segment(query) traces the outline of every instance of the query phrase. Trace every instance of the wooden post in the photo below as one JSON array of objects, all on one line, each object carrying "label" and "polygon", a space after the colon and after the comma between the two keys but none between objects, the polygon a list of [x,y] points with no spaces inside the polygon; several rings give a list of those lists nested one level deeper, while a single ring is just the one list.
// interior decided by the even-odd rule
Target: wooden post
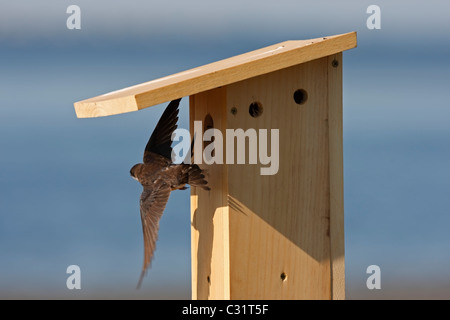
[{"label": "wooden post", "polygon": [[220,130],[225,137],[226,129],[268,129],[267,138],[270,142],[271,129],[279,129],[279,171],[272,175],[260,175],[261,164],[248,164],[248,154],[246,164],[201,164],[207,171],[211,192],[191,188],[191,200],[192,298],[197,299],[345,299],[342,122],[342,51],[356,47],[356,33],[341,35],[309,40],[285,42],[201,67],[77,103],[75,107],[79,117],[106,115],[136,110],[184,96],[190,96],[190,121],[192,134],[194,129],[194,121],[202,121],[203,130],[212,127]]}]

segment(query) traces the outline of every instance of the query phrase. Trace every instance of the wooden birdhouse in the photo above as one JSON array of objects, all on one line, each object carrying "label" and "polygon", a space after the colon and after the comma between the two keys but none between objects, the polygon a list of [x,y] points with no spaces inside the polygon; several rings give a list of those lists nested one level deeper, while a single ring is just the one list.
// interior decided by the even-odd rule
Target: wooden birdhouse
[{"label": "wooden birdhouse", "polygon": [[[222,162],[208,164],[204,161],[199,165],[207,170],[210,192],[191,187],[191,215],[192,299],[345,299],[343,172],[342,102],[342,51],[356,47],[356,32],[308,40],[288,41],[165,77],[75,103],[77,117],[97,117],[135,111],[189,95],[191,133],[201,120],[203,134],[208,129],[216,129],[223,134],[222,147],[216,137],[213,142],[203,141],[202,152],[208,144],[224,148]],[[240,150],[237,136],[227,135],[227,128],[230,133],[244,132],[245,154],[237,155]]]}]

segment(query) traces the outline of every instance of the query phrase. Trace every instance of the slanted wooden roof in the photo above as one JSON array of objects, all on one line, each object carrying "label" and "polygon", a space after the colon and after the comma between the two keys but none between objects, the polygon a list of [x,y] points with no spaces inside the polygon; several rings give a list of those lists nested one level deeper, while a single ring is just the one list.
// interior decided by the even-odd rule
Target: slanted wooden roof
[{"label": "slanted wooden roof", "polygon": [[134,111],[222,86],[313,60],[356,47],[356,32],[349,33],[308,40],[287,41],[209,64],[154,80],[74,103],[77,117],[82,118],[105,116]]}]

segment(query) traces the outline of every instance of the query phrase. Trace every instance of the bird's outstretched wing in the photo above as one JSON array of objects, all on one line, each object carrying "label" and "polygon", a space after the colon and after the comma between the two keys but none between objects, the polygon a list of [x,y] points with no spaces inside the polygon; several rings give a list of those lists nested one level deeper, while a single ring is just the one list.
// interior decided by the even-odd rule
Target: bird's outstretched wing
[{"label": "bird's outstretched wing", "polygon": [[178,115],[179,110],[178,109],[179,103],[181,99],[177,99],[170,102],[166,108],[155,128],[145,148],[143,162],[146,163],[150,162],[155,156],[154,154],[160,155],[170,160],[172,151],[171,145],[172,143],[172,134],[177,127]]},{"label": "bird's outstretched wing", "polygon": [[141,275],[137,287],[139,288],[145,275],[146,271],[150,264],[156,247],[157,235],[158,237],[159,222],[164,210],[170,195],[171,189],[162,179],[156,181],[153,185],[144,187],[144,190],[141,195],[140,202],[140,209],[143,232],[144,244],[144,260]]}]

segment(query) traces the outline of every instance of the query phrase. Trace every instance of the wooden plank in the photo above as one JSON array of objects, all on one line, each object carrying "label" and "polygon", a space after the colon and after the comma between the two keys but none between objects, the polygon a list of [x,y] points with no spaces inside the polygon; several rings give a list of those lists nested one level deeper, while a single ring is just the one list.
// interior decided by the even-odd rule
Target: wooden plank
[{"label": "wooden plank", "polygon": [[308,40],[287,41],[220,61],[158,79],[74,103],[76,113],[78,118],[105,116],[138,110],[185,96],[190,96],[197,93],[233,83],[323,57],[356,47],[356,32]]},{"label": "wooden plank", "polygon": [[342,53],[338,53],[328,57],[328,115],[329,137],[329,151],[330,163],[329,167],[330,173],[330,227],[331,257],[332,299],[340,300],[345,299],[345,250],[344,227],[344,202],[343,165],[343,110],[342,105],[343,101],[342,74]]},{"label": "wooden plank", "polygon": [[[207,113],[214,119],[214,126],[224,133],[226,128],[280,129],[280,170],[276,176],[261,176],[259,165],[241,165],[205,166],[213,190],[205,196],[204,191],[192,189],[192,298],[200,299],[345,299],[345,291],[343,180],[342,136],[342,53],[203,93],[191,97],[191,129],[195,120],[204,120]],[[301,106],[293,102],[293,91],[303,88],[308,94],[308,101]],[[263,105],[263,115],[253,119],[248,112],[248,106],[256,100]],[[234,115],[230,112],[233,107],[238,111]],[[282,273],[287,279],[282,280]]]},{"label": "wooden plank", "polygon": [[[227,166],[218,164],[208,165],[201,165],[201,167],[207,170],[207,179],[212,190],[206,191],[195,187],[191,187],[191,231],[192,299],[230,299],[229,284],[229,242],[227,194]],[[213,118],[214,127],[225,133],[226,117],[225,111],[226,97],[226,89],[224,87],[200,93],[190,97],[190,121],[191,135],[194,136],[194,120],[204,121],[207,114]]]},{"label": "wooden plank", "polygon": [[[227,128],[279,129],[279,172],[274,175],[260,175],[260,165],[240,164],[228,164],[228,188],[230,259],[230,299],[331,299],[329,188],[329,158],[327,74],[328,70],[328,59],[326,57],[229,85],[227,89],[227,111],[234,107],[237,111],[235,115],[228,114]],[[249,104],[259,101],[264,109],[262,115],[253,119],[249,114]],[[304,89],[307,93],[307,101],[299,106],[294,100],[294,91]]]}]

